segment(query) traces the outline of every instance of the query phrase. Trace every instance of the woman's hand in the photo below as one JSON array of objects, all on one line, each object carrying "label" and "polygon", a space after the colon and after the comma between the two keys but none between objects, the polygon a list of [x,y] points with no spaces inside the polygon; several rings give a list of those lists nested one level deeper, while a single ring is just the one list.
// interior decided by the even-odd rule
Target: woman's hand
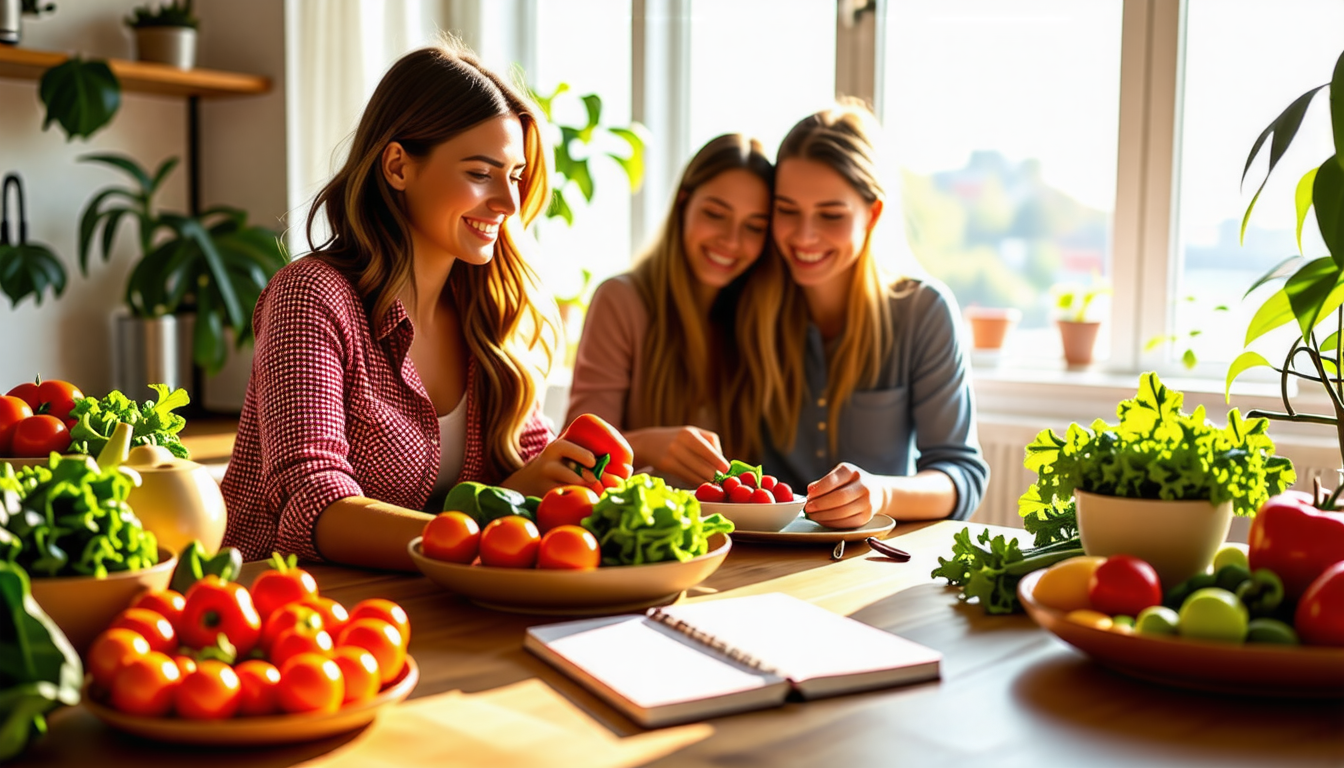
[{"label": "woman's hand", "polygon": [[675,476],[685,481],[699,483],[712,481],[716,472],[725,472],[729,467],[729,462],[723,455],[719,436],[714,432],[691,426],[640,429],[629,432],[626,436],[634,450],[636,465],[650,465],[661,474]]},{"label": "woman's hand", "polygon": [[515,490],[525,495],[541,497],[552,488],[562,485],[590,485],[596,480],[590,472],[574,470],[575,466],[595,466],[597,458],[592,452],[569,441],[557,439],[551,442],[529,462],[502,482],[501,486]]},{"label": "woman's hand", "polygon": [[803,509],[809,519],[830,528],[849,529],[860,527],[868,523],[874,515],[886,507],[887,489],[882,477],[871,474],[852,464],[842,463],[832,471],[807,487],[808,500]]}]

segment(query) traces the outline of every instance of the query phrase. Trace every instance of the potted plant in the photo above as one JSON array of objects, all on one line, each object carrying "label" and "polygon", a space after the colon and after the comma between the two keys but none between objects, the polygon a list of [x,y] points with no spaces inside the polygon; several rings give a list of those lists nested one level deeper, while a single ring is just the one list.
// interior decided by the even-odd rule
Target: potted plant
[{"label": "potted plant", "polygon": [[971,306],[963,312],[970,325],[974,350],[1000,350],[1009,331],[1022,318],[1018,309]]},{"label": "potted plant", "polygon": [[[1302,252],[1301,235],[1308,211],[1313,211],[1327,254],[1310,259],[1304,254],[1290,257],[1257,280],[1246,293],[1266,283],[1283,281],[1283,287],[1269,297],[1251,319],[1245,338],[1246,347],[1272,330],[1295,322],[1298,334],[1278,366],[1256,351],[1244,351],[1228,368],[1224,395],[1230,400],[1230,385],[1243,371],[1260,366],[1272,368],[1281,375],[1283,412],[1252,410],[1249,415],[1281,420],[1334,426],[1344,462],[1344,374],[1341,370],[1341,359],[1344,355],[1344,132],[1344,52],[1335,65],[1329,85],[1334,153],[1301,177],[1296,188],[1298,250]],[[1292,142],[1314,95],[1328,86],[1324,85],[1311,89],[1291,103],[1257,138],[1248,157],[1242,179],[1271,134],[1268,170],[1243,217],[1242,234],[1267,179]],[[1331,414],[1300,413],[1291,404],[1289,381],[1294,379],[1319,385],[1329,399]]]},{"label": "potted plant", "polygon": [[125,23],[134,31],[138,60],[165,63],[180,69],[192,69],[195,65],[198,21],[192,10],[192,0],[173,0],[153,7],[147,5],[135,8],[132,16],[126,18]]},{"label": "potted plant", "polygon": [[[79,265],[86,276],[95,235],[99,233],[103,260],[109,257],[119,223],[128,218],[138,225],[139,260],[129,276],[124,294],[129,316],[118,319],[114,360],[123,366],[113,386],[121,391],[140,391],[151,383],[163,382],[172,388],[191,384],[183,369],[189,359],[211,375],[222,368],[228,356],[227,333],[231,331],[237,347],[252,339],[251,315],[260,293],[272,275],[287,262],[277,232],[249,224],[244,211],[219,205],[195,216],[156,210],[152,198],[177,163],[176,157],[165,160],[152,176],[132,160],[119,154],[87,155],[80,160],[101,163],[125,172],[135,183],[131,186],[112,186],[97,192],[85,207],[80,222]],[[149,363],[181,357],[182,368],[155,371]],[[136,360],[145,360],[146,366],[134,366]]]},{"label": "potted plant", "polygon": [[1037,473],[1038,479],[1019,500],[1019,515],[1038,518],[1028,528],[1040,528],[1043,520],[1058,529],[1075,522],[1084,550],[1090,555],[1130,554],[1152,563],[1164,585],[1173,586],[1207,567],[1227,534],[1232,515],[1252,516],[1265,500],[1282,492],[1297,479],[1290,460],[1275,454],[1265,418],[1243,418],[1235,408],[1228,412],[1227,425],[1220,427],[1207,421],[1202,405],[1189,415],[1181,410],[1183,394],[1166,388],[1154,372],[1142,374],[1137,395],[1118,404],[1116,425],[1097,419],[1090,428],[1071,423],[1063,437],[1045,429],[1026,448],[1025,466]]},{"label": "potted plant", "polygon": [[1055,298],[1055,307],[1058,314],[1057,325],[1060,331],[1065,360],[1071,367],[1091,364],[1100,321],[1092,319],[1091,310],[1096,299],[1111,292],[1110,286],[1095,278],[1089,286],[1067,283],[1055,285],[1051,290]]}]

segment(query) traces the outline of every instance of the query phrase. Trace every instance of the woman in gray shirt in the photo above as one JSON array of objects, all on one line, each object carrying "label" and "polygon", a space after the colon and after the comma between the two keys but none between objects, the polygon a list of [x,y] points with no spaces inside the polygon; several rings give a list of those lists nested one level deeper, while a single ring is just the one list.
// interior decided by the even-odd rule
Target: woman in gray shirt
[{"label": "woman in gray shirt", "polygon": [[[885,195],[877,177],[873,139],[877,123],[866,107],[846,103],[804,118],[789,132],[778,152],[771,242],[791,274],[781,307],[779,353],[784,385],[771,399],[766,438],[765,469],[809,497],[804,511],[814,521],[835,528],[860,527],[878,513],[905,520],[969,517],[980,502],[989,476],[976,439],[974,406],[967,364],[958,338],[956,302],[946,289],[928,281],[884,278],[871,251],[872,233],[884,213]],[[887,212],[899,222],[900,210]]]}]

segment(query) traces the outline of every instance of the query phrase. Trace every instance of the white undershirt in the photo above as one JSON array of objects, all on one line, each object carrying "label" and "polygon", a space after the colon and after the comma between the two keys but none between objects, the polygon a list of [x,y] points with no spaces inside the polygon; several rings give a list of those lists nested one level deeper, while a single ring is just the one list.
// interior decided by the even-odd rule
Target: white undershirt
[{"label": "white undershirt", "polygon": [[444,494],[454,482],[460,473],[464,462],[466,427],[466,396],[465,391],[459,402],[450,413],[438,419],[441,445],[440,467],[432,495]]}]

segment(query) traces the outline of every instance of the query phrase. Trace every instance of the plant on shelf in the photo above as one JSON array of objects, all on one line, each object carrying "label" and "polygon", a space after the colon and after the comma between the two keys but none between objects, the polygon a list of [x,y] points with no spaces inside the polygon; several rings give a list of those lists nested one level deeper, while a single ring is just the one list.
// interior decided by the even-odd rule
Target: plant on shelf
[{"label": "plant on shelf", "polygon": [[126,18],[124,23],[134,31],[137,58],[142,61],[163,63],[182,69],[194,68],[196,56],[196,34],[199,21],[193,13],[191,0],[173,0],[173,2],[152,7],[147,5],[135,8],[132,16]]},{"label": "plant on shelf", "polygon": [[[1242,177],[1244,181],[1252,163],[1272,133],[1266,176],[1247,207],[1240,232],[1244,240],[1248,220],[1269,177],[1295,137],[1312,99],[1328,86],[1334,154],[1303,175],[1296,186],[1297,242],[1300,255],[1290,257],[1257,280],[1246,294],[1266,283],[1284,281],[1283,287],[1269,297],[1252,318],[1246,332],[1245,347],[1279,327],[1295,323],[1296,339],[1290,344],[1281,364],[1277,366],[1258,352],[1247,350],[1234,360],[1227,373],[1225,395],[1230,402],[1230,386],[1240,374],[1254,367],[1268,367],[1280,373],[1283,412],[1254,410],[1248,414],[1287,421],[1334,426],[1344,462],[1344,377],[1340,362],[1344,354],[1344,154],[1344,52],[1334,66],[1331,81],[1310,90],[1296,99],[1261,133],[1251,148]],[[1320,385],[1329,399],[1332,414],[1302,413],[1295,409],[1290,398],[1290,381],[1295,379]],[[1313,211],[1327,254],[1312,259],[1302,253],[1301,234],[1309,211]]]},{"label": "plant on shelf", "polygon": [[140,29],[152,27],[184,27],[197,28],[200,20],[193,14],[192,0],[173,0],[153,7],[148,5],[137,7],[125,21],[126,25],[134,29]]},{"label": "plant on shelf", "polygon": [[[0,188],[0,288],[15,308],[25,298],[31,296],[36,305],[41,305],[45,291],[50,288],[53,296],[58,297],[63,293],[67,280],[65,267],[47,245],[28,241],[25,197],[21,178],[14,172],[5,175]],[[8,204],[11,185],[15,190],[18,217],[16,230],[11,229]]]},{"label": "plant on shelf", "polygon": [[94,239],[101,229],[101,249],[104,262],[109,258],[119,224],[124,218],[137,222],[139,258],[129,277],[123,298],[133,317],[151,319],[173,314],[194,313],[193,361],[212,375],[222,368],[227,358],[226,329],[232,329],[237,346],[242,347],[252,336],[251,316],[259,294],[274,273],[287,263],[277,232],[248,223],[245,211],[219,205],[195,216],[155,210],[153,197],[177,163],[177,158],[167,158],[151,176],[132,160],[116,154],[85,155],[80,160],[104,164],[125,172],[135,185],[108,187],[94,194],[82,213],[79,237],[79,261],[81,272],[87,275],[89,256],[94,247]]},{"label": "plant on shelf", "polygon": [[1063,283],[1053,286],[1051,290],[1054,299],[1065,359],[1071,365],[1085,365],[1092,362],[1093,350],[1100,322],[1092,318],[1091,309],[1098,298],[1111,292],[1111,287],[1102,279],[1095,276],[1089,285]]}]

